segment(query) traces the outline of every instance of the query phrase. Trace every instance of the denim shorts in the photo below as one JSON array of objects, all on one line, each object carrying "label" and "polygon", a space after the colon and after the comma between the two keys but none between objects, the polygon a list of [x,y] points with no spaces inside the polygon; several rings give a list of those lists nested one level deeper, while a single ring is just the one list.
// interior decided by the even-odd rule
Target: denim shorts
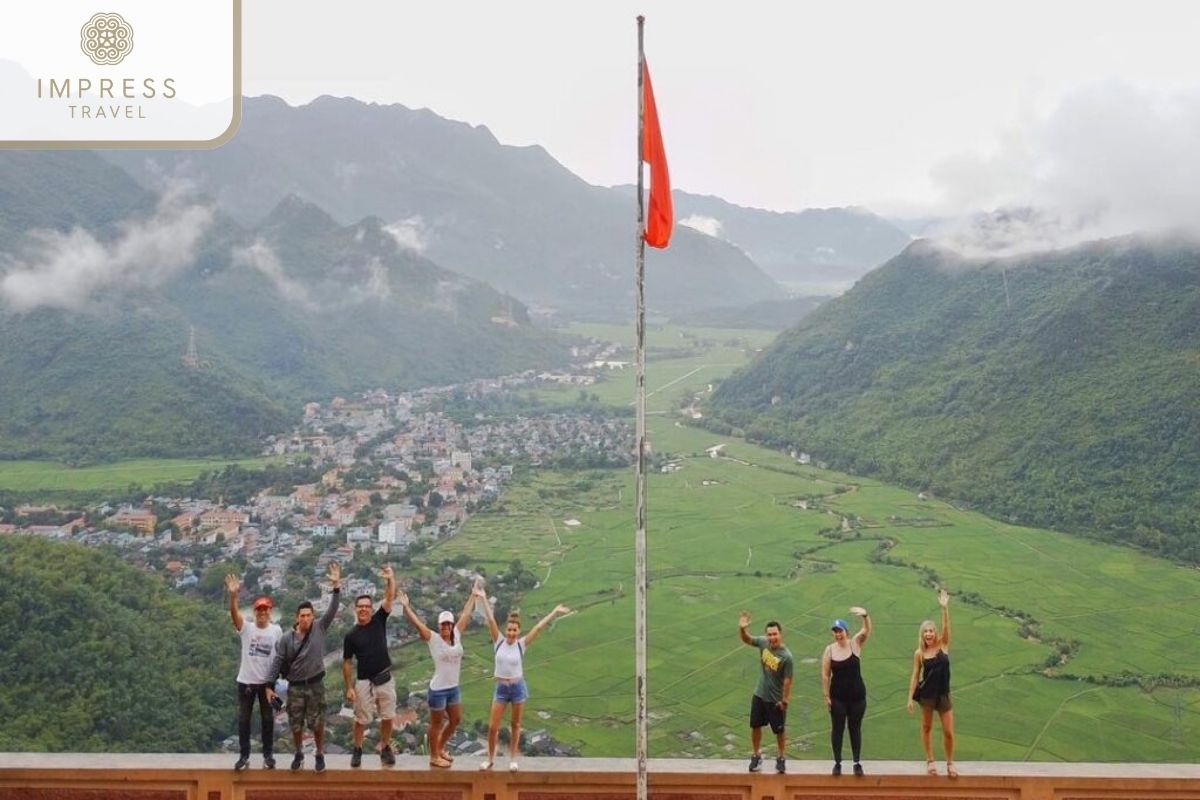
[{"label": "denim shorts", "polygon": [[524,678],[511,682],[497,681],[495,685],[494,696],[494,701],[504,703],[521,703],[528,699],[528,690]]},{"label": "denim shorts", "polygon": [[439,690],[429,689],[427,696],[427,702],[430,710],[442,710],[451,705],[461,705],[461,699],[460,687],[456,686],[451,688]]}]

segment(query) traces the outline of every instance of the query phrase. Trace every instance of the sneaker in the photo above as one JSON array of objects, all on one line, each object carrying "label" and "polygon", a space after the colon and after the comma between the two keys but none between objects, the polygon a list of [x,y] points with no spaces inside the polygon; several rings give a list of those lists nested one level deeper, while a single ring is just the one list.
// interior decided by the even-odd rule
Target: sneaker
[{"label": "sneaker", "polygon": [[291,771],[297,771],[303,768],[304,762],[304,756],[303,752],[296,752],[292,760],[290,767]]},{"label": "sneaker", "polygon": [[863,768],[861,764],[856,762],[853,766],[854,775],[859,776],[863,776],[864,772]]},{"label": "sneaker", "polygon": [[325,771],[325,759],[323,753],[316,753],[314,761],[314,770],[319,773]]},{"label": "sneaker", "polygon": [[351,768],[358,768],[361,764],[363,752],[361,747],[354,747],[352,753],[350,764]]},{"label": "sneaker", "polygon": [[786,761],[784,757],[777,757],[775,764],[775,769],[778,774],[786,774]]},{"label": "sneaker", "polygon": [[749,772],[760,772],[762,759],[760,754],[755,753],[751,756],[749,764]]},{"label": "sneaker", "polygon": [[274,770],[276,767],[276,762],[273,756],[268,754],[269,755],[264,755],[263,761],[263,765],[264,769],[269,770]]},{"label": "sneaker", "polygon": [[519,765],[518,761],[514,760],[510,761],[509,768],[510,772],[517,772],[519,769]]},{"label": "sneaker", "polygon": [[840,762],[836,762],[833,767],[832,771],[832,775],[836,776],[840,776],[842,773],[842,766]]},{"label": "sneaker", "polygon": [[492,769],[493,765],[493,761],[489,759],[482,762],[479,766],[479,771],[488,771]]},{"label": "sneaker", "polygon": [[394,753],[389,744],[380,751],[381,763],[385,766],[394,766],[396,762]]},{"label": "sneaker", "polygon": [[235,771],[241,771],[246,769],[249,765],[249,756],[241,756],[235,763],[234,767],[233,767]]}]

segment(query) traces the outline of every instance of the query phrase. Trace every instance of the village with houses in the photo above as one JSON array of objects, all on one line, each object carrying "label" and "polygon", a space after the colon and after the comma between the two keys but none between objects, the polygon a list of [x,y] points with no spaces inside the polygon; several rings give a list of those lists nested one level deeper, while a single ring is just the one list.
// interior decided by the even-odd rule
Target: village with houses
[{"label": "village with houses", "polygon": [[[499,415],[485,411],[499,397],[518,397],[551,384],[590,387],[603,372],[625,366],[611,359],[618,346],[597,343],[576,349],[577,365],[562,371],[534,372],[404,392],[370,391],[354,398],[305,403],[301,421],[290,433],[265,440],[262,453],[278,468],[272,485],[240,492],[244,497],[204,496],[155,492],[138,502],[101,502],[81,508],[29,505],[6,509],[0,535],[29,535],[107,548],[129,562],[158,575],[174,590],[219,601],[222,576],[235,564],[243,576],[243,603],[260,593],[274,596],[281,624],[296,601],[311,598],[319,614],[328,606],[330,588],[324,578],[331,560],[343,567],[343,597],[382,592],[377,569],[383,563],[410,564],[412,557],[457,534],[471,516],[490,507],[522,470],[559,466],[621,467],[631,463],[632,431],[628,420],[590,409],[522,400]],[[415,604],[458,605],[477,576],[463,565],[447,566],[441,572],[404,586]],[[398,712],[396,736],[406,748],[422,741],[423,694],[415,692]],[[549,754],[570,754],[539,730],[528,731],[528,744]],[[477,732],[463,729],[451,745],[457,752],[472,753],[481,746]],[[390,626],[390,643],[394,648],[415,640],[407,625]],[[227,467],[222,473],[253,478],[253,471]],[[280,478],[308,477],[306,481],[280,483]],[[327,656],[331,663],[339,658],[340,648]],[[348,616],[335,625],[352,625]],[[340,630],[330,640],[341,642]]]}]

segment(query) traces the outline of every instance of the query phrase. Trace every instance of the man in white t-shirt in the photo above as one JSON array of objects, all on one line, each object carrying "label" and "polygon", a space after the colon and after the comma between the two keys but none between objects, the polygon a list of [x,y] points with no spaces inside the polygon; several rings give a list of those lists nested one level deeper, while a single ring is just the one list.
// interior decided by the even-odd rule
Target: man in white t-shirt
[{"label": "man in white t-shirt", "polygon": [[254,623],[247,625],[237,605],[240,581],[234,574],[226,575],[225,584],[229,594],[229,609],[232,622],[241,639],[241,657],[237,681],[239,758],[234,766],[235,771],[248,768],[250,751],[251,715],[254,702],[258,700],[260,710],[264,765],[265,769],[274,769],[273,747],[274,739],[274,710],[268,701],[267,692],[271,675],[270,669],[276,642],[282,634],[281,628],[270,619],[273,604],[269,597],[262,596],[253,601]]}]

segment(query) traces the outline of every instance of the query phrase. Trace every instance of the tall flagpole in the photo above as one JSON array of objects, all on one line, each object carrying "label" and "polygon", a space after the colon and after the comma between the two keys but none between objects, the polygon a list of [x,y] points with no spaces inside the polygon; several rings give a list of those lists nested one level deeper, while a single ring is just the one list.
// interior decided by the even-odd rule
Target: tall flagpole
[{"label": "tall flagpole", "polygon": [[644,93],[643,85],[644,65],[643,35],[644,17],[639,15],[637,19],[638,35],[638,101],[637,188],[638,209],[636,269],[636,368],[635,373],[636,395],[635,512],[636,525],[635,546],[635,635],[636,646],[635,667],[636,697],[635,701],[637,789],[636,800],[648,800],[647,767],[646,614],[647,585],[646,578],[645,479],[646,444],[645,393],[645,298],[644,294],[645,226],[643,187]]}]

